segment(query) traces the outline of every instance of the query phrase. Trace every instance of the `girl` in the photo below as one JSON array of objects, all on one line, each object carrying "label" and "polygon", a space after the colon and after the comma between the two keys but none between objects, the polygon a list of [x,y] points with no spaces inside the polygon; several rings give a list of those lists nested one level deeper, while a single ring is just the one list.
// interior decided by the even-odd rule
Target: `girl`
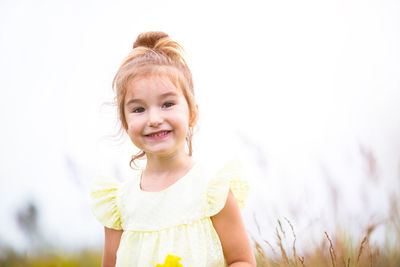
[{"label": "girl", "polygon": [[[135,164],[135,160],[145,156],[147,161],[143,172],[121,184],[110,178],[96,177],[91,196],[93,213],[104,226],[105,236],[103,267],[114,266],[128,266],[151,267],[164,263],[169,266],[255,266],[255,259],[241,217],[238,204],[242,204],[247,188],[238,175],[237,164],[230,163],[217,173],[212,173],[192,160],[192,148],[191,141],[193,130],[198,118],[198,107],[195,102],[191,73],[182,54],[183,48],[163,32],[147,32],[138,36],[131,52],[121,65],[113,81],[122,129],[127,133],[130,139],[142,152],[132,158],[131,163]],[[188,154],[186,150],[186,142],[188,146]]]}]

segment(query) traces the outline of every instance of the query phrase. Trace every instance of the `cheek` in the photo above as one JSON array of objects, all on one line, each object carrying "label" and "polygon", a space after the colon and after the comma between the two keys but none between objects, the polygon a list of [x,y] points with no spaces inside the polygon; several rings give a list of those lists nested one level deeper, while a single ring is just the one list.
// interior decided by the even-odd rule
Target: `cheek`
[{"label": "cheek", "polygon": [[127,118],[127,127],[126,131],[129,133],[133,133],[139,131],[141,128],[141,120],[139,119],[135,119],[135,120]]},{"label": "cheek", "polygon": [[189,127],[190,117],[189,113],[183,112],[182,113],[181,112],[177,118],[177,123],[182,127],[180,128],[188,129]]}]

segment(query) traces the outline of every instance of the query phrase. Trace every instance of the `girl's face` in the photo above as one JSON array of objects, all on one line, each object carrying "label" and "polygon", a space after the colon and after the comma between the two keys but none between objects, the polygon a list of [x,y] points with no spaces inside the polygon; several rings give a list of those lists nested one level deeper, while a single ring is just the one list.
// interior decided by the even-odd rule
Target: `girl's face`
[{"label": "girl's face", "polygon": [[170,80],[166,76],[150,75],[133,79],[128,85],[125,100],[124,109],[127,125],[127,132],[132,142],[140,149],[148,155],[167,156],[185,152],[185,142],[189,127],[190,116],[188,104],[180,89],[176,88]]}]

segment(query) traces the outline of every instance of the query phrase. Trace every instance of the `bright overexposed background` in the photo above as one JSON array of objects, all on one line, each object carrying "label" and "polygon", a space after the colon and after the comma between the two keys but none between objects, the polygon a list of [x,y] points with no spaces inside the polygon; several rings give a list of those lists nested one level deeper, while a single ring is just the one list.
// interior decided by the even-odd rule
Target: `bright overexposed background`
[{"label": "bright overexposed background", "polygon": [[[194,77],[196,95],[200,108],[200,121],[195,137],[195,158],[216,167],[233,157],[239,157],[244,164],[251,189],[244,216],[248,230],[254,238],[273,240],[277,219],[287,218],[291,221],[305,244],[340,225],[358,236],[370,223],[379,223],[387,218],[391,208],[390,200],[399,201],[400,190],[400,1],[388,0],[297,1],[293,0],[270,1],[53,1],[0,1],[0,152],[0,245],[9,245],[19,250],[29,249],[30,244],[17,219],[30,203],[37,207],[39,236],[50,246],[72,249],[88,246],[100,247],[102,243],[102,228],[90,212],[88,200],[90,181],[98,173],[114,176],[121,180],[128,179],[133,174],[127,163],[136,149],[126,140],[120,144],[107,138],[118,130],[114,107],[103,104],[114,100],[111,85],[114,74],[139,33],[151,30],[162,30],[184,46]],[[374,232],[373,238],[377,243],[385,241],[385,228]]]}]

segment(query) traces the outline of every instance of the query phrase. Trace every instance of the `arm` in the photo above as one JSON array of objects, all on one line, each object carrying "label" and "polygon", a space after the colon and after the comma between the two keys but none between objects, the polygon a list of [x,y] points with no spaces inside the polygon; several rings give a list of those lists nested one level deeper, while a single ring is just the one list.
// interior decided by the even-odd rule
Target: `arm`
[{"label": "arm", "polygon": [[213,225],[220,239],[225,257],[229,267],[243,267],[247,266],[251,267],[256,266],[255,258],[251,247],[250,242],[241,217],[240,211],[232,192],[230,190],[224,208],[219,213],[211,217]]},{"label": "arm", "polygon": [[122,230],[117,230],[106,227],[104,227],[105,233],[105,240],[104,245],[103,260],[102,267],[115,267],[116,261],[116,253],[118,249],[120,242],[121,236],[123,232]]}]

